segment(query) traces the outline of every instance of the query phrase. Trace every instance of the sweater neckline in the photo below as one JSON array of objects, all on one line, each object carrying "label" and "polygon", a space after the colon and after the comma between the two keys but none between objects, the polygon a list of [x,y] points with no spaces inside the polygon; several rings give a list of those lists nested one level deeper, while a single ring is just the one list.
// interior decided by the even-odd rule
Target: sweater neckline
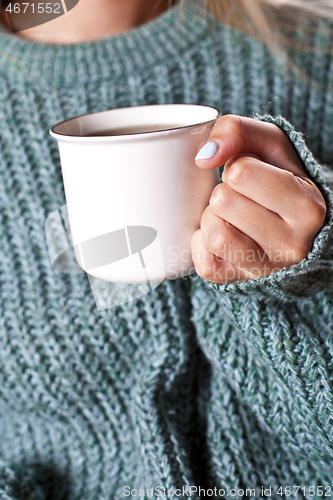
[{"label": "sweater neckline", "polygon": [[105,78],[111,78],[136,72],[155,65],[168,59],[172,60],[194,45],[208,33],[211,16],[204,8],[201,0],[192,0],[184,4],[178,3],[155,19],[136,28],[114,37],[109,37],[95,41],[72,44],[46,44],[24,38],[12,33],[0,23],[0,74],[19,80],[37,82],[39,86],[45,83],[53,87],[70,87],[92,83]]}]

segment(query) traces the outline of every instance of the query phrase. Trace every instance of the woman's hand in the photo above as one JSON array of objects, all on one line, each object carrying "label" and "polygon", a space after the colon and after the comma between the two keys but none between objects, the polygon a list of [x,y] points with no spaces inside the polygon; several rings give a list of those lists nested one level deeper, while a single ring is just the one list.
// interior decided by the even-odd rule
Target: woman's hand
[{"label": "woman's hand", "polygon": [[[286,134],[279,128],[272,124],[233,115],[224,115],[216,122],[208,142],[216,143],[204,147],[196,159],[197,166],[203,169],[214,169],[225,163],[221,184],[214,187],[209,204],[202,214],[200,228],[193,235],[191,243],[194,266],[200,276],[213,283],[226,283],[244,279],[257,278],[290,266],[301,261],[311,250],[314,239],[324,222],[326,213],[326,205],[323,197],[316,185],[306,175],[296,151]],[[205,155],[208,149],[208,155],[215,155],[208,159],[197,159]]]}]

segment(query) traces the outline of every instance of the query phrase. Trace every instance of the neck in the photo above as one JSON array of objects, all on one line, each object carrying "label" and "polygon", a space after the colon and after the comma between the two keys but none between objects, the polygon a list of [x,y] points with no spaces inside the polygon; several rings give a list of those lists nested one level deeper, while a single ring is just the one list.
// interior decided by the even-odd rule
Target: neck
[{"label": "neck", "polygon": [[[67,44],[93,41],[104,38],[115,36],[137,27],[157,17],[176,1],[174,0],[128,0],[124,1],[114,0],[79,0],[78,4],[71,10],[67,13],[39,26],[21,31],[16,32],[16,35],[42,43],[61,44]],[[0,15],[0,21],[11,31],[12,31],[7,12],[3,10]]]}]

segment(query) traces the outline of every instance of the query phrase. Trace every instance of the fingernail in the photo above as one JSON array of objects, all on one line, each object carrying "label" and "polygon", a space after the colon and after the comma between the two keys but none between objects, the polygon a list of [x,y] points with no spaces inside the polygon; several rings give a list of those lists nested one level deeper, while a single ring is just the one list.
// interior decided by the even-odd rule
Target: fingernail
[{"label": "fingernail", "polygon": [[217,152],[218,148],[218,145],[214,142],[208,142],[201,148],[195,158],[195,160],[209,159],[213,157]]}]

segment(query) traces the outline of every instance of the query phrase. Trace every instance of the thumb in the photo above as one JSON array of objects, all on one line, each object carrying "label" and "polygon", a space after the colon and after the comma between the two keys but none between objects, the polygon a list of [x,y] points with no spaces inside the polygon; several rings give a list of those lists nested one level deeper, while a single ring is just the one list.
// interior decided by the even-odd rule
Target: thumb
[{"label": "thumb", "polygon": [[[195,159],[197,166],[202,166],[201,161],[202,160],[208,160],[213,158],[216,154],[219,148],[219,147],[218,143],[213,141],[214,140],[209,140],[199,151],[196,156]],[[215,165],[211,167],[210,166],[205,166],[205,168],[215,168]]]},{"label": "thumb", "polygon": [[264,122],[246,117],[231,115],[224,115],[217,120],[214,126],[206,144],[201,149],[198,153],[195,159],[197,166],[203,169],[214,169],[224,164],[231,158],[236,155],[247,153],[251,153],[256,155],[264,162],[275,166],[289,170],[297,175],[304,175],[304,171],[299,157],[293,145],[283,130],[273,124]]}]

